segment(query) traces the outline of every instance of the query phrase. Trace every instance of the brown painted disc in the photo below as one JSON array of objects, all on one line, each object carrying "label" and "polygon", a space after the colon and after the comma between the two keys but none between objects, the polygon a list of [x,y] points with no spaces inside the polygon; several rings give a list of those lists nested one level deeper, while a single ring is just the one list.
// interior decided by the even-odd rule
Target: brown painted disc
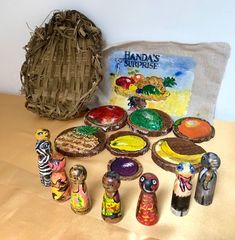
[{"label": "brown painted disc", "polygon": [[197,143],[208,141],[212,138],[213,138],[215,134],[215,130],[213,126],[207,121],[203,119],[194,117],[187,117],[179,119],[173,123],[173,131],[176,136]]},{"label": "brown painted disc", "polygon": [[[200,170],[201,166],[201,156],[206,152],[202,147],[197,145],[191,141],[179,138],[164,138],[154,143],[152,147],[152,158],[155,163],[162,168],[168,171],[174,172],[175,174],[175,169],[178,163],[183,162],[188,162],[192,164],[195,168],[197,172]],[[174,154],[171,153],[173,152]]]},{"label": "brown painted disc", "polygon": [[118,173],[120,177],[121,180],[133,180],[137,178],[142,174],[143,170],[143,168],[140,162],[137,160],[133,158],[127,157],[116,157],[108,162],[108,171],[114,171]]},{"label": "brown painted disc", "polygon": [[122,108],[118,106],[110,105],[104,105],[106,106],[102,106],[89,110],[91,111],[88,111],[84,118],[84,123],[88,125],[95,126],[100,128],[105,132],[118,130],[126,125],[127,116],[127,112]]},{"label": "brown painted disc", "polygon": [[121,131],[116,133],[115,133],[110,136],[107,141],[106,148],[113,154],[119,156],[123,156],[134,157],[142,155],[148,151],[149,149],[150,144],[147,138],[139,134],[131,132],[132,131]]},{"label": "brown painted disc", "polygon": [[64,155],[72,157],[83,157],[92,156],[97,154],[102,151],[105,147],[106,141],[105,133],[98,128],[97,127],[89,126],[77,126],[79,127],[75,127],[67,129],[60,133],[55,139],[54,144],[56,151],[61,153]]},{"label": "brown painted disc", "polygon": [[[173,121],[170,116],[166,113],[162,111],[155,109],[151,109],[146,108],[142,109],[139,109],[131,113],[127,120],[128,125],[129,125],[133,132],[137,133],[142,134],[153,137],[162,136],[167,134],[172,130],[173,122]],[[146,123],[150,122],[149,121],[149,120],[146,116],[146,119],[144,119],[147,114],[145,114],[145,111],[150,111],[148,110],[153,111],[160,115],[160,116],[162,120],[162,127],[155,130],[147,128],[149,127],[140,126],[132,121],[132,117],[134,113],[135,114],[136,111],[143,111],[143,118]]]}]

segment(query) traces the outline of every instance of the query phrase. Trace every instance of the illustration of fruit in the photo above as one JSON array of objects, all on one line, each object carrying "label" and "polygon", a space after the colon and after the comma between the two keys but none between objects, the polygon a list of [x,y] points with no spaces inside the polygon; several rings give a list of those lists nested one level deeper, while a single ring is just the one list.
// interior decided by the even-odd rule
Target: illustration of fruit
[{"label": "illustration of fruit", "polygon": [[131,77],[134,81],[136,83],[141,80],[145,78],[142,74],[136,74]]},{"label": "illustration of fruit", "polygon": [[143,89],[137,88],[136,91],[137,94],[142,94],[143,93]]},{"label": "illustration of fruit", "polygon": [[133,92],[136,92],[137,88],[137,86],[133,84],[130,84],[129,86],[129,90]]},{"label": "illustration of fruit", "polygon": [[156,87],[160,90],[160,89],[164,88],[163,81],[163,79],[159,77],[153,76],[149,77],[144,78],[137,82],[137,84],[138,88],[142,88],[147,85],[152,85]]},{"label": "illustration of fruit", "polygon": [[129,89],[130,84],[134,84],[134,80],[132,78],[124,76],[119,77],[116,81],[116,85],[118,86],[121,86],[122,88]]},{"label": "illustration of fruit", "polygon": [[160,92],[155,86],[151,85],[147,85],[145,86],[144,86],[142,90],[143,90],[142,93],[148,95],[160,95],[161,93]]},{"label": "illustration of fruit", "polygon": [[176,83],[174,78],[172,77],[160,78],[162,77],[154,76],[146,77],[138,72],[137,70],[133,71],[129,71],[127,76],[121,76],[119,77],[115,80],[114,91],[118,94],[126,97],[133,96],[139,97],[146,100],[152,100],[159,101],[167,99],[170,95],[170,91],[166,90],[166,87],[172,88]]},{"label": "illustration of fruit", "polygon": [[165,79],[164,77],[163,83],[164,87],[174,87],[172,86],[177,85],[175,81],[175,78],[171,77],[166,77]]},{"label": "illustration of fruit", "polygon": [[167,141],[163,140],[160,140],[156,145],[155,150],[158,155],[163,159],[171,162],[177,164],[181,162],[188,162],[192,164],[198,164],[201,162],[201,158],[204,153],[198,154],[187,155],[185,154],[180,154],[172,150],[168,144]]}]

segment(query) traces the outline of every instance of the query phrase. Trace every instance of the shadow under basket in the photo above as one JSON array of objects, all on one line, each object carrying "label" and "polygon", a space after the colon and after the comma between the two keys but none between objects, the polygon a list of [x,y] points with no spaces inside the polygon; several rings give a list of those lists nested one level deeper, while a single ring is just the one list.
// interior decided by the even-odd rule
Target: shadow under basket
[{"label": "shadow under basket", "polygon": [[27,109],[43,117],[62,120],[75,118],[80,115],[95,92],[99,83],[102,79],[101,57],[102,45],[102,40],[101,31],[85,16],[79,12],[74,10],[55,12],[50,20],[45,26],[36,28],[29,42],[25,47],[26,53],[26,59],[21,68],[21,74],[22,90],[26,97],[26,101],[25,105]]}]

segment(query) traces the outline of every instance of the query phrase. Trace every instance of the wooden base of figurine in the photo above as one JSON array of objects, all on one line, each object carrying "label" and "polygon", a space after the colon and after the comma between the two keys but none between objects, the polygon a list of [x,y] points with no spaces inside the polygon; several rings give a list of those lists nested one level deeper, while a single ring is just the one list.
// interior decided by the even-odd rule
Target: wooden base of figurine
[{"label": "wooden base of figurine", "polygon": [[47,176],[40,175],[40,179],[41,183],[44,187],[51,187],[51,175],[47,175]]},{"label": "wooden base of figurine", "polygon": [[186,197],[182,197],[178,196],[173,192],[171,204],[171,211],[174,215],[179,216],[183,216],[187,215],[189,207],[191,195]]},{"label": "wooden base of figurine", "polygon": [[90,213],[91,208],[89,208],[85,210],[81,210],[73,209],[71,206],[71,210],[76,214],[83,215],[88,213],[89,211]]},{"label": "wooden base of figurine", "polygon": [[200,205],[207,206],[212,204],[212,199],[208,199],[208,197],[201,196],[199,197],[195,195],[195,198],[194,198],[196,202],[200,204]]},{"label": "wooden base of figurine", "polygon": [[136,216],[136,218],[138,221],[139,222],[144,225],[146,226],[150,226],[155,225],[158,221],[159,220],[157,216],[155,219],[151,219],[150,222],[148,219],[144,219],[138,216]]},{"label": "wooden base of figurine", "polygon": [[121,221],[122,219],[122,215],[121,217],[113,218],[112,218],[105,216],[102,215],[103,220],[108,223],[117,223]]},{"label": "wooden base of figurine", "polygon": [[[52,198],[56,201],[60,202],[64,202],[70,199],[70,186],[69,189],[64,193],[60,196],[56,195],[57,194],[52,193]],[[53,192],[57,191],[58,193],[57,189],[55,187],[55,191],[52,187],[52,192]]]},{"label": "wooden base of figurine", "polygon": [[188,214],[188,210],[184,211],[180,211],[175,209],[172,207],[171,206],[171,211],[174,215],[182,217]]}]

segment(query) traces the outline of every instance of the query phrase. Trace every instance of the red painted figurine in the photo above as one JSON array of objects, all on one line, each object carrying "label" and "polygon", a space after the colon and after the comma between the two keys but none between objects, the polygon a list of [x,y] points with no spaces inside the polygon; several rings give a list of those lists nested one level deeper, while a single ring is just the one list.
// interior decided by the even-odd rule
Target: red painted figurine
[{"label": "red painted figurine", "polygon": [[138,202],[136,213],[136,217],[139,222],[143,224],[148,226],[153,225],[157,223],[159,218],[159,215],[157,207],[157,198],[155,192],[158,189],[159,185],[159,181],[157,177],[154,174],[150,173],[145,173],[140,177],[139,181],[139,185],[141,189],[141,191]]}]

